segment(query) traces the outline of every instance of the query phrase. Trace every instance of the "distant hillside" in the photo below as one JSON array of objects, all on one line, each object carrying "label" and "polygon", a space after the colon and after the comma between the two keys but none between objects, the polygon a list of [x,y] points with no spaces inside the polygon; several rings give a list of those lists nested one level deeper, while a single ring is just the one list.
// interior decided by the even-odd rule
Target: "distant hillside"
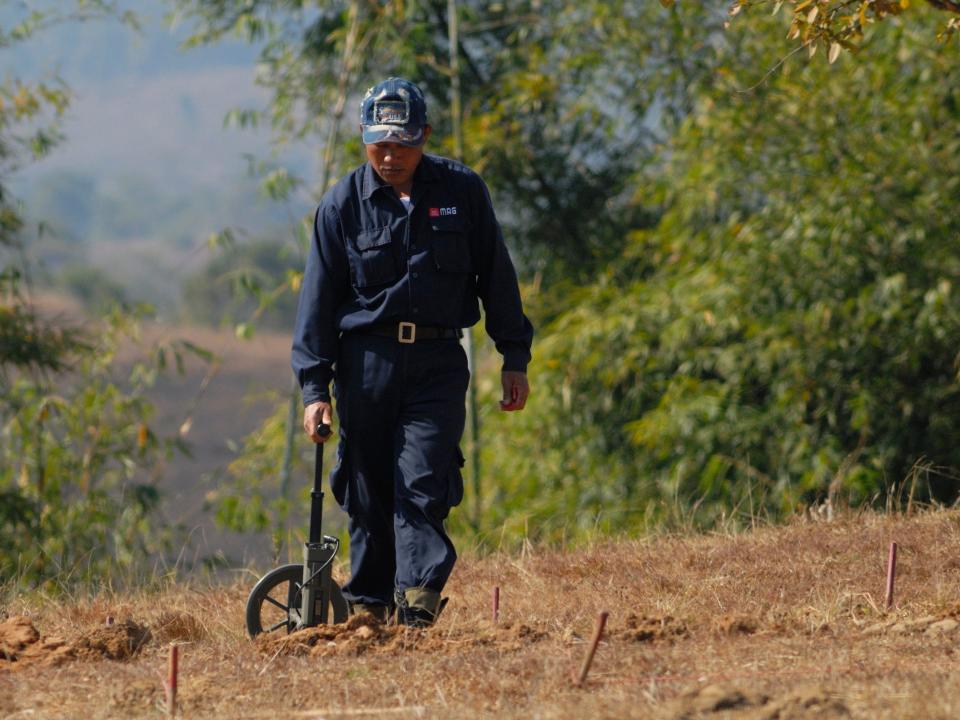
[{"label": "distant hillside", "polygon": [[[174,307],[187,271],[184,254],[202,247],[211,233],[231,226],[254,234],[280,234],[284,224],[308,211],[315,201],[309,189],[317,147],[272,148],[269,130],[255,131],[224,128],[224,117],[230,109],[263,107],[269,100],[267,93],[253,83],[257,48],[234,41],[188,51],[179,48],[187,33],[163,18],[170,6],[160,0],[124,4],[138,12],[144,30],[138,34],[112,20],[57,25],[25,43],[0,50],[3,71],[28,79],[59,77],[71,87],[75,95],[62,128],[66,140],[47,158],[28,166],[9,180],[13,192],[23,201],[27,218],[49,225],[49,231],[30,244],[33,257],[41,259],[52,275],[66,266],[88,264],[104,269],[127,289],[130,298]],[[307,180],[307,188],[288,208],[267,201],[259,196],[257,180],[249,175],[250,156],[282,163]],[[7,5],[0,12],[0,21],[8,25],[18,12]]]}]

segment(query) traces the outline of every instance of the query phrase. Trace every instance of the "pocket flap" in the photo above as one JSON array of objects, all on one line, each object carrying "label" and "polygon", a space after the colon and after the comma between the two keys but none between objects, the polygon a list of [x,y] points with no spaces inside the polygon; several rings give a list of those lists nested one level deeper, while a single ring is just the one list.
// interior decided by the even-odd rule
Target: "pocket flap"
[{"label": "pocket flap", "polygon": [[357,233],[356,243],[358,250],[363,251],[382,246],[387,245],[391,242],[390,226],[385,227],[362,230]]},{"label": "pocket flap", "polygon": [[447,232],[462,233],[466,231],[467,227],[465,219],[457,216],[442,216],[430,219],[432,229],[436,232]]}]

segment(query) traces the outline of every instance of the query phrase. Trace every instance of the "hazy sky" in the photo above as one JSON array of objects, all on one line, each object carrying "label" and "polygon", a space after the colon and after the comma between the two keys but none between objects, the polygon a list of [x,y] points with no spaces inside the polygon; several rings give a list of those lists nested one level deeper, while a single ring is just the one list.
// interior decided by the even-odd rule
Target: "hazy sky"
[{"label": "hazy sky", "polygon": [[[27,217],[53,227],[53,237],[33,244],[37,257],[51,269],[85,263],[101,269],[126,287],[131,297],[170,307],[177,302],[182,281],[211,257],[204,251],[209,234],[228,227],[246,232],[249,237],[282,237],[291,219],[308,214],[316,202],[310,189],[317,152],[315,146],[285,147],[278,160],[309,182],[288,207],[258,197],[255,181],[249,177],[247,154],[266,160],[271,158],[270,132],[223,128],[226,112],[239,107],[265,107],[269,94],[253,82],[258,49],[237,41],[187,51],[179,49],[189,28],[171,26],[163,0],[125,1],[122,6],[136,11],[143,27],[139,34],[115,21],[75,22],[47,29],[24,43],[0,49],[0,74],[32,82],[60,78],[70,86],[74,97],[62,126],[65,140],[47,157],[3,180],[25,204]],[[27,4],[0,0],[0,26],[9,28],[16,9]],[[56,241],[66,237],[74,254],[64,258]]]},{"label": "hazy sky", "polygon": [[[24,172],[24,179],[34,179],[50,171],[77,171],[103,179],[134,174],[148,182],[170,189],[216,185],[246,172],[245,152],[265,156],[270,152],[269,131],[224,130],[223,117],[232,108],[265,105],[269,95],[252,82],[257,49],[238,42],[222,43],[214,47],[187,51],[178,49],[187,32],[182,26],[172,31],[164,15],[167,8],[158,0],[143,0],[125,5],[138,13],[144,27],[140,35],[114,22],[91,22],[54,28],[25,44],[1,52],[0,72],[36,79],[58,75],[70,85],[75,95],[63,129],[68,139],[49,157]],[[300,173],[311,171],[312,154],[302,147],[285,150],[285,160],[297,163]]]}]

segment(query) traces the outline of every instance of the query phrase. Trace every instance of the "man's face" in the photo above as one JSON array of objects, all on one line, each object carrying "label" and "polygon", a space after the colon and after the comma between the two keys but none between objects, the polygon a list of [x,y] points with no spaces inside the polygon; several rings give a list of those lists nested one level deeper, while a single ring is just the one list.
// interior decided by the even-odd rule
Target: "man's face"
[{"label": "man's face", "polygon": [[414,173],[422,157],[424,145],[430,134],[431,128],[428,124],[424,129],[424,143],[419,146],[414,147],[392,142],[386,142],[364,145],[368,161],[381,178],[396,189],[408,192],[411,187]]}]

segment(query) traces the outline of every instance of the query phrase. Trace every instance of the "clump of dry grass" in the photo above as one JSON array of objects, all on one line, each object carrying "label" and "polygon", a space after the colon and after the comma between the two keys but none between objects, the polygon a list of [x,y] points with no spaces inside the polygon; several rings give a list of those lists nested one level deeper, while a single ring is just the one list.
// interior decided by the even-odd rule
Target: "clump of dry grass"
[{"label": "clump of dry grass", "polygon": [[[148,626],[154,638],[127,662],[72,661],[59,669],[64,682],[53,685],[31,667],[10,676],[13,695],[0,695],[0,709],[40,717],[126,717],[149,713],[160,698],[158,672],[164,667],[167,642],[182,643],[181,704],[190,717],[266,717],[303,712],[305,717],[692,717],[960,717],[956,640],[960,635],[960,512],[942,511],[911,517],[863,515],[759,529],[742,535],[693,535],[601,542],[586,548],[462,558],[448,587],[451,601],[437,627],[413,632],[355,617],[349,624],[250,642],[244,634],[243,608],[249,584],[201,587],[174,585],[160,593],[103,594],[68,602],[32,597],[15,598],[5,610],[12,616],[27,614],[44,636],[62,636],[69,642],[104,625],[106,615]],[[578,666],[597,614],[609,611],[608,629],[585,688],[574,688],[569,675]],[[896,607],[888,613],[883,608],[885,556],[892,539],[900,548]],[[490,590],[501,588],[500,623],[491,622]]]}]

